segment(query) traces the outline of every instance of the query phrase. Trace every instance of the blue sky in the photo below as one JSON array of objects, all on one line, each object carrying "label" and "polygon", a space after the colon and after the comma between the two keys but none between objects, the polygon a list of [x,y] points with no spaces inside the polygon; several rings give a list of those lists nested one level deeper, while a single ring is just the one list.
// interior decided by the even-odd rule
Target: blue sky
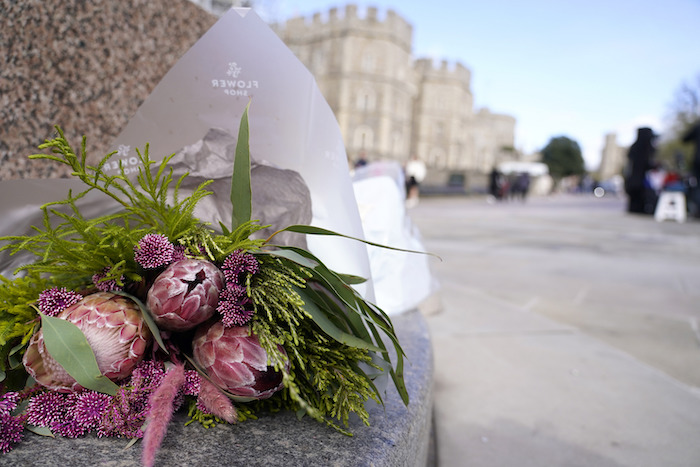
[{"label": "blue sky", "polygon": [[[417,58],[427,57],[461,63],[472,70],[472,89],[476,108],[486,107],[495,112],[516,116],[516,147],[528,152],[540,150],[553,136],[567,136],[580,142],[588,168],[597,169],[605,134],[616,131],[619,144],[628,145],[633,143],[637,126],[651,126],[658,133],[664,133],[675,93],[683,83],[692,83],[700,73],[700,0],[578,0],[483,0],[435,0],[431,2],[406,0],[353,1],[361,9],[371,5],[377,7],[381,16],[390,8],[413,25],[413,55]],[[332,7],[343,9],[346,2],[323,0],[258,0],[259,15],[269,21],[279,21],[298,15],[324,14]]]}]

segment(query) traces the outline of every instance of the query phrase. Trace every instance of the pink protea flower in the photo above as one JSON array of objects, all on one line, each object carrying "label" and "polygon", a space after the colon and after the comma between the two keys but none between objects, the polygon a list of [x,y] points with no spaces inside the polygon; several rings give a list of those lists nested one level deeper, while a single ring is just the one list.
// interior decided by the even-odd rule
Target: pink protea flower
[{"label": "pink protea flower", "polygon": [[[256,336],[251,334],[249,327],[225,327],[219,320],[210,324],[202,326],[196,332],[193,344],[193,353],[195,361],[204,369],[213,382],[225,390],[237,396],[246,397],[253,399],[267,399],[283,387],[282,374],[269,367],[267,362],[268,358],[266,351],[262,348]],[[280,351],[285,350],[280,346]]]},{"label": "pink protea flower", "polygon": [[167,265],[172,262],[175,251],[175,247],[164,234],[147,234],[140,240],[134,248],[134,260],[145,269],[152,269]]},{"label": "pink protea flower", "polygon": [[53,287],[40,293],[37,302],[37,306],[39,311],[49,316],[55,317],[66,308],[80,301],[83,297],[79,294],[65,288]]},{"label": "pink protea flower", "polygon": [[[57,317],[71,322],[81,329],[95,354],[99,369],[103,375],[115,381],[126,378],[143,357],[151,337],[151,333],[144,321],[137,304],[125,297],[107,292],[99,292],[87,296],[80,301],[61,312]],[[45,348],[42,330],[33,335],[23,358],[25,368],[39,384],[54,390],[64,392],[72,392],[82,387],[51,356]]]},{"label": "pink protea flower", "polygon": [[220,292],[224,285],[224,277],[220,270],[212,263],[206,260],[190,259],[185,259],[171,264],[167,269],[158,276],[147,294],[147,304],[157,324],[163,328],[174,331],[183,331],[191,329],[207,320],[214,314],[218,301]]}]

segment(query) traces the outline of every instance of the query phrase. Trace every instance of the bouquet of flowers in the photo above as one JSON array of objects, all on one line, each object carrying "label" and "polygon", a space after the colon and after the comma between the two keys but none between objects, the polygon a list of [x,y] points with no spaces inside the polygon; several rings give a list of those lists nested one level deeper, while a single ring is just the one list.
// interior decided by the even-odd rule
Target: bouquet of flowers
[{"label": "bouquet of flowers", "polygon": [[[251,172],[247,107],[239,128],[231,187],[231,225],[211,226],[193,215],[197,204],[211,195],[206,181],[184,196],[179,190],[188,174],[175,178],[167,157],[159,163],[150,158],[148,145],[138,153],[138,175],[130,178],[122,166],[114,174],[106,170],[113,152],[92,167],[87,161],[85,137],[77,153],[57,126],[57,136],[39,147],[53,153],[30,156],[68,165],[86,189],[42,206],[43,224],[34,226],[34,234],[1,237],[3,251],[34,255],[35,260],[19,267],[13,279],[0,276],[0,451],[9,452],[28,430],[39,434],[77,437],[92,432],[101,437],[143,438],[143,463],[151,466],[174,412],[182,407],[193,421],[209,425],[253,418],[260,411],[293,410],[346,432],[351,412],[369,424],[365,403],[371,399],[382,403],[382,392],[375,378],[388,373],[406,405],[409,399],[403,380],[403,353],[389,317],[352,288],[364,279],[333,271],[305,248],[275,243],[278,233],[344,236],[331,231],[307,225],[291,225],[263,238],[254,238],[264,227],[251,218]],[[118,205],[119,211],[89,218],[80,213],[79,200],[97,192]]]}]

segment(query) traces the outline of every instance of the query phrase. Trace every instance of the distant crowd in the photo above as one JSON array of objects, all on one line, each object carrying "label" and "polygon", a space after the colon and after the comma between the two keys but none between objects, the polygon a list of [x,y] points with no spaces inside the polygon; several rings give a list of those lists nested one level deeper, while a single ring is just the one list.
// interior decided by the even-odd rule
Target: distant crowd
[{"label": "distant crowd", "polygon": [[500,201],[505,200],[515,199],[524,201],[528,194],[530,187],[530,173],[524,172],[505,174],[500,172],[495,166],[490,173],[489,186],[490,195],[496,200]]}]

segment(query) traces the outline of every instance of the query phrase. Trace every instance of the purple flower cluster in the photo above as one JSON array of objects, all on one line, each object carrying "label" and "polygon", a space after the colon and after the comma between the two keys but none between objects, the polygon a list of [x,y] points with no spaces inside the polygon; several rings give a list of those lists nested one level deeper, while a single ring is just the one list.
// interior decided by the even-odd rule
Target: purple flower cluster
[{"label": "purple flower cluster", "polygon": [[153,269],[165,266],[171,263],[176,252],[175,246],[169,240],[165,235],[159,234],[147,234],[140,240],[134,248],[134,259],[139,265],[146,269]]},{"label": "purple flower cluster", "polygon": [[53,287],[41,292],[37,301],[37,304],[39,311],[48,316],[56,317],[61,311],[80,301],[83,297],[79,294],[73,291],[68,290],[64,288]]},{"label": "purple flower cluster", "polygon": [[[121,291],[124,287],[119,286],[116,280],[112,279],[108,280],[104,280],[111,268],[107,267],[102,272],[92,275],[92,281],[97,289],[103,292],[116,291]],[[124,281],[124,276],[120,276],[120,281]]]},{"label": "purple flower cluster", "polygon": [[114,437],[143,438],[142,427],[149,409],[148,400],[151,394],[160,384],[165,374],[165,369],[162,362],[150,360],[144,360],[138,364],[132,372],[130,380],[122,385],[115,396],[110,398],[100,424],[97,428],[98,437],[110,436]]},{"label": "purple flower cluster", "polygon": [[185,382],[181,388],[181,392],[185,395],[190,396],[196,396],[199,394],[201,387],[201,377],[196,370],[185,370]]},{"label": "purple flower cluster", "polygon": [[22,440],[23,436],[25,416],[12,416],[12,412],[17,406],[20,400],[19,394],[15,392],[9,392],[0,397],[0,452],[5,453],[11,450],[14,446]]},{"label": "purple flower cluster", "polygon": [[[123,385],[115,396],[110,399],[97,431],[99,437],[109,436],[139,438],[143,437],[142,427],[151,409],[149,400],[152,393],[156,391],[163,381],[166,371],[164,364],[158,361],[149,360],[140,362],[134,370],[128,383]],[[201,379],[196,370],[187,370],[185,374],[185,383],[180,387],[172,407],[175,411],[183,404],[185,395],[198,395]]]},{"label": "purple flower cluster", "polygon": [[221,268],[224,274],[225,279],[227,283],[233,283],[238,284],[245,283],[243,275],[247,273],[255,275],[259,270],[260,266],[258,261],[253,255],[240,250],[236,250],[225,259]]},{"label": "purple flower cluster", "polygon": [[[129,381],[122,385],[115,396],[111,396],[90,390],[68,394],[51,391],[40,392],[29,399],[24,418],[12,417],[11,412],[17,405],[20,398],[18,393],[7,393],[0,400],[0,451],[7,452],[21,439],[24,421],[33,425],[48,428],[56,435],[72,438],[81,436],[95,429],[98,437],[143,437],[142,427],[150,409],[149,399],[151,395],[161,384],[166,373],[163,362],[149,360],[140,362],[134,370]],[[200,390],[201,378],[195,370],[187,370],[185,374],[185,383],[180,387],[175,404],[176,410],[184,401],[184,395],[196,396]]]},{"label": "purple flower cluster", "polygon": [[20,401],[20,397],[19,393],[15,392],[8,392],[1,397],[0,398],[0,415],[11,415],[11,412],[16,408]]},{"label": "purple flower cluster", "polygon": [[7,453],[18,443],[22,440],[24,429],[24,416],[14,416],[2,413],[0,416],[0,453]]},{"label": "purple flower cluster", "polygon": [[221,320],[225,327],[240,326],[245,325],[252,318],[254,311],[250,305],[252,303],[246,292],[246,287],[235,284],[228,284],[226,289],[221,292],[217,310],[221,316]]},{"label": "purple flower cluster", "polygon": [[88,390],[83,392],[67,394],[51,391],[40,393],[34,396],[29,400],[26,410],[27,422],[36,426],[49,428],[54,434],[70,438],[75,438],[83,435],[97,426],[105,411],[110,396]]},{"label": "purple flower cluster", "polygon": [[254,312],[251,299],[247,294],[246,284],[248,276],[256,274],[259,270],[260,266],[257,260],[253,255],[240,250],[236,250],[225,259],[221,268],[226,282],[226,289],[220,292],[217,310],[221,316],[221,321],[226,328],[245,325],[252,317]]}]

